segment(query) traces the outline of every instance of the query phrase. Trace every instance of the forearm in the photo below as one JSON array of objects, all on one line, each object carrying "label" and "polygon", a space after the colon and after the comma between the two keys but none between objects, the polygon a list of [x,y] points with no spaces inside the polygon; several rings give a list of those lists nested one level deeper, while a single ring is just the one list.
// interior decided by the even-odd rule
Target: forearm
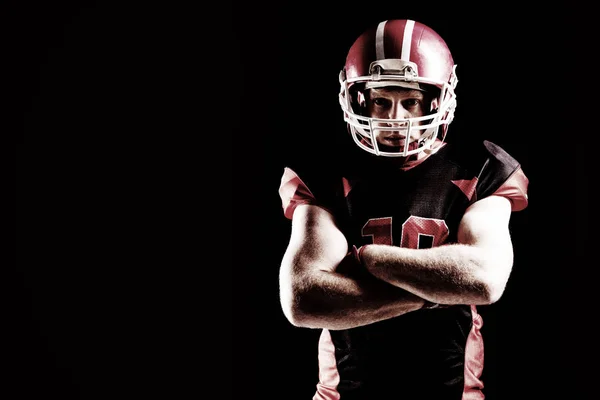
[{"label": "forearm", "polygon": [[503,289],[494,282],[502,282],[494,277],[494,263],[491,255],[482,249],[475,246],[459,244],[451,244],[427,249],[413,249],[382,245],[369,245],[364,247],[361,252],[362,263],[368,271],[378,278],[395,286],[406,290],[434,303],[447,304],[489,304],[495,301]]},{"label": "forearm", "polygon": [[288,318],[297,326],[313,328],[346,329],[369,324],[401,315],[422,308],[425,301],[421,298],[405,290],[379,280],[368,274],[350,276],[336,272],[322,271],[314,271],[309,275],[295,281],[303,283],[297,285],[291,292]]}]

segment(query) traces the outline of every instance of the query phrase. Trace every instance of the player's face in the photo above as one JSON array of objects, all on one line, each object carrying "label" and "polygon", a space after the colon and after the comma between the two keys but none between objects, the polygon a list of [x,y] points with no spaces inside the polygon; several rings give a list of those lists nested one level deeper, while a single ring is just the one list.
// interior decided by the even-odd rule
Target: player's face
[{"label": "player's face", "polygon": [[[369,117],[381,119],[403,119],[425,116],[431,105],[426,103],[426,97],[423,92],[416,90],[404,89],[397,87],[386,87],[382,88],[376,88],[368,90],[366,94],[366,109]],[[377,124],[386,130],[374,128],[374,135],[379,145],[389,151],[390,149],[400,151],[405,146],[407,122],[391,122]],[[418,140],[422,131],[414,129],[411,132],[409,150],[416,148]],[[398,127],[398,130],[387,130]]]}]

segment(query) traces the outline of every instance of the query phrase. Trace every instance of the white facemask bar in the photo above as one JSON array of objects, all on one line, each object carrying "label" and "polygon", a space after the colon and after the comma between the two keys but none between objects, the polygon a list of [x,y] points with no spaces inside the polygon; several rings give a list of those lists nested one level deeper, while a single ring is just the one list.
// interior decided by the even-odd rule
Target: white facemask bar
[{"label": "white facemask bar", "polygon": [[[395,157],[406,157],[410,155],[419,153],[427,150],[432,151],[438,137],[438,133],[440,125],[448,125],[451,121],[450,115],[445,108],[433,114],[415,118],[399,119],[387,119],[371,118],[358,115],[350,111],[346,112],[344,119],[349,125],[352,136],[357,145],[363,149],[376,155]],[[375,136],[376,131],[381,132],[390,131],[399,132],[405,139],[410,138],[404,141],[404,147],[402,151],[394,152],[381,151]],[[416,149],[409,150],[410,144],[417,141],[419,145]],[[414,132],[425,131],[420,135],[420,139],[409,139],[416,136]]]},{"label": "white facemask bar", "polygon": [[[456,96],[454,90],[458,81],[455,74],[455,66],[449,83],[443,84],[439,100],[440,104],[437,112],[421,117],[402,119],[383,119],[366,117],[355,114],[352,110],[348,88],[351,83],[370,82],[374,81],[371,76],[366,76],[345,80],[342,70],[340,74],[340,86],[339,101],[344,113],[344,121],[348,123],[351,135],[356,144],[362,149],[368,152],[379,156],[394,157],[405,157],[423,152],[436,152],[444,141],[448,125],[453,121],[456,104]],[[418,140],[419,146],[415,149],[409,150],[411,140],[405,140],[403,151],[394,152],[380,151],[378,143],[375,139],[375,130],[382,131],[404,131],[404,136],[410,138],[414,131],[425,131]],[[405,78],[392,75],[381,75],[377,81],[406,81]],[[409,81],[433,85],[438,85],[441,83],[429,79],[421,78],[413,78]],[[444,125],[442,137],[438,139],[439,128]],[[418,124],[422,122],[428,122],[422,125]]]}]

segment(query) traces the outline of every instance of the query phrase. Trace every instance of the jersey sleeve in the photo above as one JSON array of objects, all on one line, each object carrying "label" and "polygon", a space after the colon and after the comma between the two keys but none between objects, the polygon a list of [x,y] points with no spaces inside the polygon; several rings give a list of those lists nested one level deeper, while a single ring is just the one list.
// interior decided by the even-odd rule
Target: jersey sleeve
[{"label": "jersey sleeve", "polygon": [[284,170],[279,188],[279,195],[281,199],[284,216],[291,220],[295,209],[300,204],[317,204],[315,197],[307,186],[294,170],[289,167],[285,167]]},{"label": "jersey sleeve", "polygon": [[527,192],[529,180],[521,168],[518,168],[509,178],[506,182],[499,187],[493,194],[494,195],[505,197],[510,200],[512,207],[512,211],[519,211],[525,209],[528,204],[528,197]]},{"label": "jersey sleeve", "polygon": [[485,140],[484,145],[487,151],[488,155],[486,162],[481,170],[478,178],[477,197],[479,199],[493,195],[505,197],[511,202],[512,211],[519,211],[525,209],[528,204],[528,189],[529,181],[519,163],[503,149],[497,145]]}]

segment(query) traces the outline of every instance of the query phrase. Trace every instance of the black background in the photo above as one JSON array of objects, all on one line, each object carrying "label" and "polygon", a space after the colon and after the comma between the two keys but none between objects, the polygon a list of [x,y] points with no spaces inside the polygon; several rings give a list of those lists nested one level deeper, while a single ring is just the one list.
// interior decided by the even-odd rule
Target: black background
[{"label": "black background", "polygon": [[13,159],[7,155],[5,189],[15,188],[15,212],[5,214],[4,223],[12,234],[5,281],[3,365],[8,369],[0,396],[7,399],[224,398],[311,399],[317,377],[316,331],[293,328],[282,315],[278,301],[278,264],[286,246],[290,223],[283,218],[277,190],[284,165],[297,157],[311,157],[318,169],[334,163],[341,123],[337,76],[351,43],[366,27],[388,18],[413,18],[432,27],[445,38],[458,65],[458,108],[447,139],[469,147],[470,140],[489,139],[501,145],[520,161],[530,180],[530,208],[514,215],[512,225],[516,257],[514,271],[502,300],[483,309],[486,352],[485,381],[488,399],[545,398],[589,399],[595,391],[595,262],[590,260],[596,217],[589,206],[594,180],[595,111],[598,105],[590,52],[597,47],[590,14],[572,2],[557,2],[543,8],[525,8],[518,2],[477,3],[473,6],[426,3],[338,4],[325,6],[325,2],[220,2],[200,9],[144,4],[74,2],[4,3],[5,117],[4,137],[15,150]]}]

